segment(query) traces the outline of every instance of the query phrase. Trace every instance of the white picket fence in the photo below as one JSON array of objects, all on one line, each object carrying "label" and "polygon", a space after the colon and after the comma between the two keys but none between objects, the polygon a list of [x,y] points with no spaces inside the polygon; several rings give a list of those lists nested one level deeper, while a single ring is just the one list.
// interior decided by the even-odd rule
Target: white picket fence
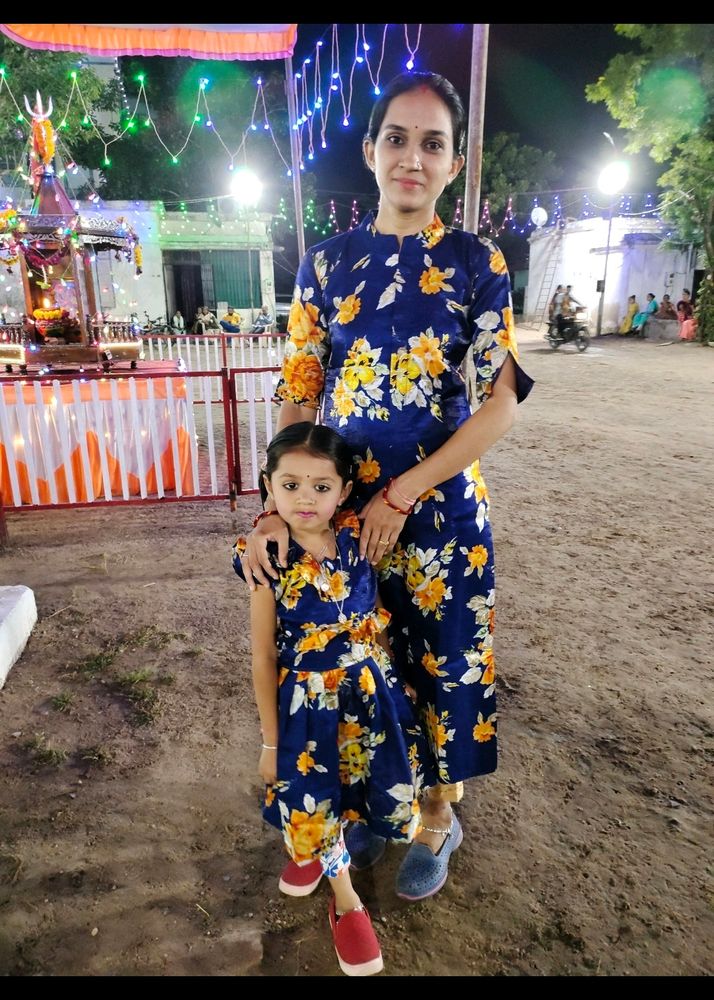
[{"label": "white picket fence", "polygon": [[[59,505],[76,506],[189,498],[196,499],[227,498],[234,486],[239,494],[258,489],[261,458],[274,431],[272,397],[276,371],[237,371],[226,377],[222,373],[108,377],[70,376],[52,379],[0,380],[0,488],[6,508],[20,510]],[[224,403],[210,403],[216,380]]]},{"label": "white picket fence", "polygon": [[[218,333],[214,335],[144,335],[145,358],[152,361],[182,360],[187,372],[217,370],[224,368],[256,369],[274,367],[279,368],[283,362],[286,334],[273,333],[256,335]],[[195,398],[218,402],[221,398],[221,384],[219,378],[213,378],[210,383],[211,393],[207,396],[200,395]],[[243,399],[248,399],[248,382],[244,376],[241,385]]]}]

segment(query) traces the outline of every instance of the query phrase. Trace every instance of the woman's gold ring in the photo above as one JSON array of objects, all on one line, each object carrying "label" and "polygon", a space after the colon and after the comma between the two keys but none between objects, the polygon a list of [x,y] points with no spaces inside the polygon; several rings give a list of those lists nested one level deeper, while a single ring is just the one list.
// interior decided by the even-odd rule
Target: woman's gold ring
[{"label": "woman's gold ring", "polygon": [[379,544],[383,544],[385,545],[389,543],[389,539],[385,539],[381,538],[379,540]]}]

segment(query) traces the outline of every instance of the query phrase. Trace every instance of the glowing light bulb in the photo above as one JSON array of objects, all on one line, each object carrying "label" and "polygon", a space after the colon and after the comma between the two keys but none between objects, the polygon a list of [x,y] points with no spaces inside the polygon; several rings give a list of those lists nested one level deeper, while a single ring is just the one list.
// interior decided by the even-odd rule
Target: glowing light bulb
[{"label": "glowing light bulb", "polygon": [[406,68],[411,71],[414,67],[414,62],[410,57],[406,64]]}]

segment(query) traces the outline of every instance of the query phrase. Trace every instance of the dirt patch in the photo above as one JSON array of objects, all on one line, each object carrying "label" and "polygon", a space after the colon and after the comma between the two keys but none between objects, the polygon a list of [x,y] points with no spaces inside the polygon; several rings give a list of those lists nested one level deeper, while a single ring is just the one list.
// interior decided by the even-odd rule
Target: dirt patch
[{"label": "dirt patch", "polygon": [[[567,348],[553,354],[539,336],[521,330],[523,363],[538,383],[515,428],[482,463],[491,492],[499,574],[497,643],[502,756],[497,774],[470,784],[460,812],[466,835],[445,890],[428,902],[410,906],[395,897],[392,881],[403,853],[393,846],[376,871],[360,874],[356,882],[376,921],[389,975],[701,975],[712,974],[711,767],[714,726],[711,711],[711,461],[708,451],[714,352],[694,344],[666,346],[601,337],[582,356]],[[258,728],[251,692],[246,591],[229,568],[228,546],[249,524],[258,503],[247,497],[233,515],[224,502],[9,515],[11,545],[0,558],[0,580],[34,588],[40,617],[27,649],[0,695],[0,970],[7,975],[339,975],[327,928],[327,887],[308,900],[287,900],[276,889],[283,858],[278,836],[260,820],[256,771]]]}]

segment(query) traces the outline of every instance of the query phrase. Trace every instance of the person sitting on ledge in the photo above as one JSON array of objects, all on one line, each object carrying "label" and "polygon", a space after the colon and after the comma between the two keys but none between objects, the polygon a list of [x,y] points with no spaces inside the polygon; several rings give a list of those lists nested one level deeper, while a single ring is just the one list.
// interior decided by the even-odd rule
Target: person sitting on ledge
[{"label": "person sitting on ledge", "polygon": [[644,338],[644,328],[647,320],[651,318],[658,309],[658,304],[653,293],[647,293],[647,304],[644,310],[638,313],[633,317],[632,324],[632,332]]},{"label": "person sitting on ledge", "polygon": [[669,320],[678,320],[677,312],[672,302],[669,294],[663,294],[662,301],[658,309],[654,315],[654,318]]}]

